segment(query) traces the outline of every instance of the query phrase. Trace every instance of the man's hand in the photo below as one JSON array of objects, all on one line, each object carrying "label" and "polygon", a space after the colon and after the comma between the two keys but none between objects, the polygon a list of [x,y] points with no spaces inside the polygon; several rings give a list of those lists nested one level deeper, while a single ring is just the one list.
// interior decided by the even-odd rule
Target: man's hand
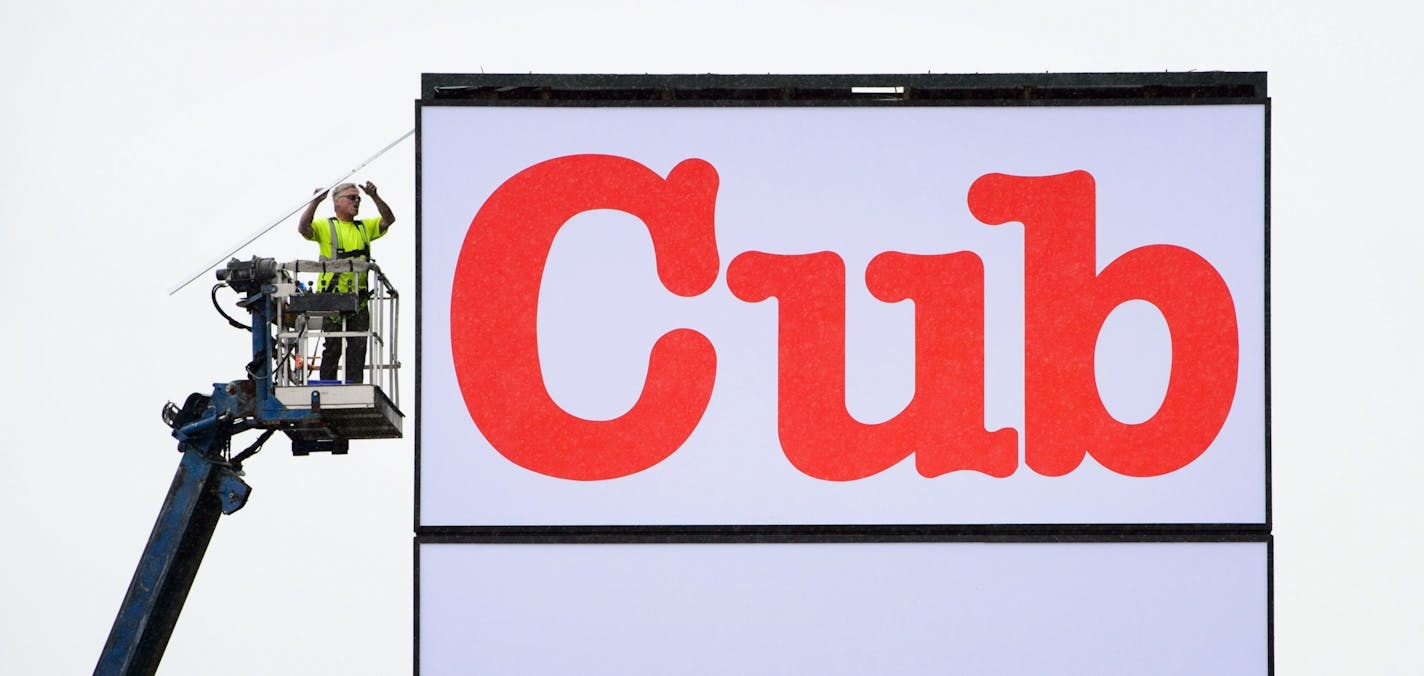
[{"label": "man's hand", "polygon": [[304,238],[310,240],[314,239],[314,232],[312,229],[311,224],[318,204],[326,198],[328,194],[328,189],[321,187],[317,187],[312,194],[317,196],[309,200],[302,214],[298,220],[298,232]]},{"label": "man's hand", "polygon": [[367,195],[373,198],[377,198],[377,188],[373,182],[367,181],[361,188]]}]

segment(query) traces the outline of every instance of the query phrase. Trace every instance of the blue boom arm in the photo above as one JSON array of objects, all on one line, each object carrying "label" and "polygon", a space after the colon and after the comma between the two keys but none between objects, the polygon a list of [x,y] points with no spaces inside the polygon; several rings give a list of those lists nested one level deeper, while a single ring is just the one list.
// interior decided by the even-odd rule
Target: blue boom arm
[{"label": "blue boom arm", "polygon": [[96,667],[95,674],[154,674],[185,601],[220,515],[233,513],[244,505],[251,489],[239,476],[240,471],[220,455],[231,437],[244,426],[221,420],[230,416],[232,400],[226,394],[227,385],[216,386],[212,398],[200,397],[203,402],[213,401],[204,417],[175,430],[183,456]]},{"label": "blue boom arm", "polygon": [[[289,409],[275,399],[270,375],[275,343],[270,329],[279,307],[273,299],[277,269],[272,259],[254,259],[248,262],[233,260],[217,277],[246,295],[240,304],[250,311],[253,355],[246,379],[214,385],[211,395],[192,394],[181,409],[170,403],[164,410],[163,419],[171,428],[183,456],[96,667],[95,676],[151,674],[155,673],[221,514],[230,514],[243,507],[252,489],[241,479],[241,461],[256,451],[273,431],[288,426],[319,423],[320,410]],[[267,430],[256,444],[236,456],[229,455],[232,436],[256,427]]]}]

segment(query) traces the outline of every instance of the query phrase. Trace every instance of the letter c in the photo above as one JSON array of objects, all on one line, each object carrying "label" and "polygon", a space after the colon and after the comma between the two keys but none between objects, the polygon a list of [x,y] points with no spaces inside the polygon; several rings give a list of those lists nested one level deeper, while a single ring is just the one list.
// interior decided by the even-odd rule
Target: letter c
[{"label": "letter c", "polygon": [[651,233],[659,279],[670,292],[691,297],[707,291],[717,279],[720,265],[715,240],[714,213],[718,179],[715,167],[700,159],[683,160],[664,179],[645,166],[627,158],[590,154],[553,158],[520,171],[497,188],[473,218],[460,251],[452,283],[450,315],[451,349],[458,383],[470,417],[496,451],[517,465],[548,476],[585,481],[617,478],[649,469],[676,451],[692,433],[706,409],[715,381],[716,353],[707,337],[693,330],[680,328],[664,334],[653,346],[642,391],[635,405],[621,417],[605,421],[586,420],[565,412],[550,398],[539,362],[537,338],[538,297],[548,253],[562,224],[581,212],[598,209],[620,210],[641,218]]}]

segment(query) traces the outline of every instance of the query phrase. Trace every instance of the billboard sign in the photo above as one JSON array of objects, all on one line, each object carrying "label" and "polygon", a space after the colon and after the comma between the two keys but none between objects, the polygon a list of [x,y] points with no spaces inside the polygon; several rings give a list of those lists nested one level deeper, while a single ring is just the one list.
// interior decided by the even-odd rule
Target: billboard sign
[{"label": "billboard sign", "polygon": [[416,502],[416,670],[425,673],[1269,673],[1272,667],[1268,311],[1269,102],[1261,73],[801,76],[425,75],[418,115]]}]

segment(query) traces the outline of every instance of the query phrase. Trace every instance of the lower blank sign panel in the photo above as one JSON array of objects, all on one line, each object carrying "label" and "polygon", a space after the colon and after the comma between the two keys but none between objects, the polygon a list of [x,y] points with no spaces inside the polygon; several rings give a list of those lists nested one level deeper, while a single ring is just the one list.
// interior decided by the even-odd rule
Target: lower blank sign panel
[{"label": "lower blank sign panel", "polygon": [[418,548],[418,670],[420,674],[1173,674],[1266,674],[1269,668],[1268,551],[1267,543],[1192,543],[478,544],[421,544]]}]

